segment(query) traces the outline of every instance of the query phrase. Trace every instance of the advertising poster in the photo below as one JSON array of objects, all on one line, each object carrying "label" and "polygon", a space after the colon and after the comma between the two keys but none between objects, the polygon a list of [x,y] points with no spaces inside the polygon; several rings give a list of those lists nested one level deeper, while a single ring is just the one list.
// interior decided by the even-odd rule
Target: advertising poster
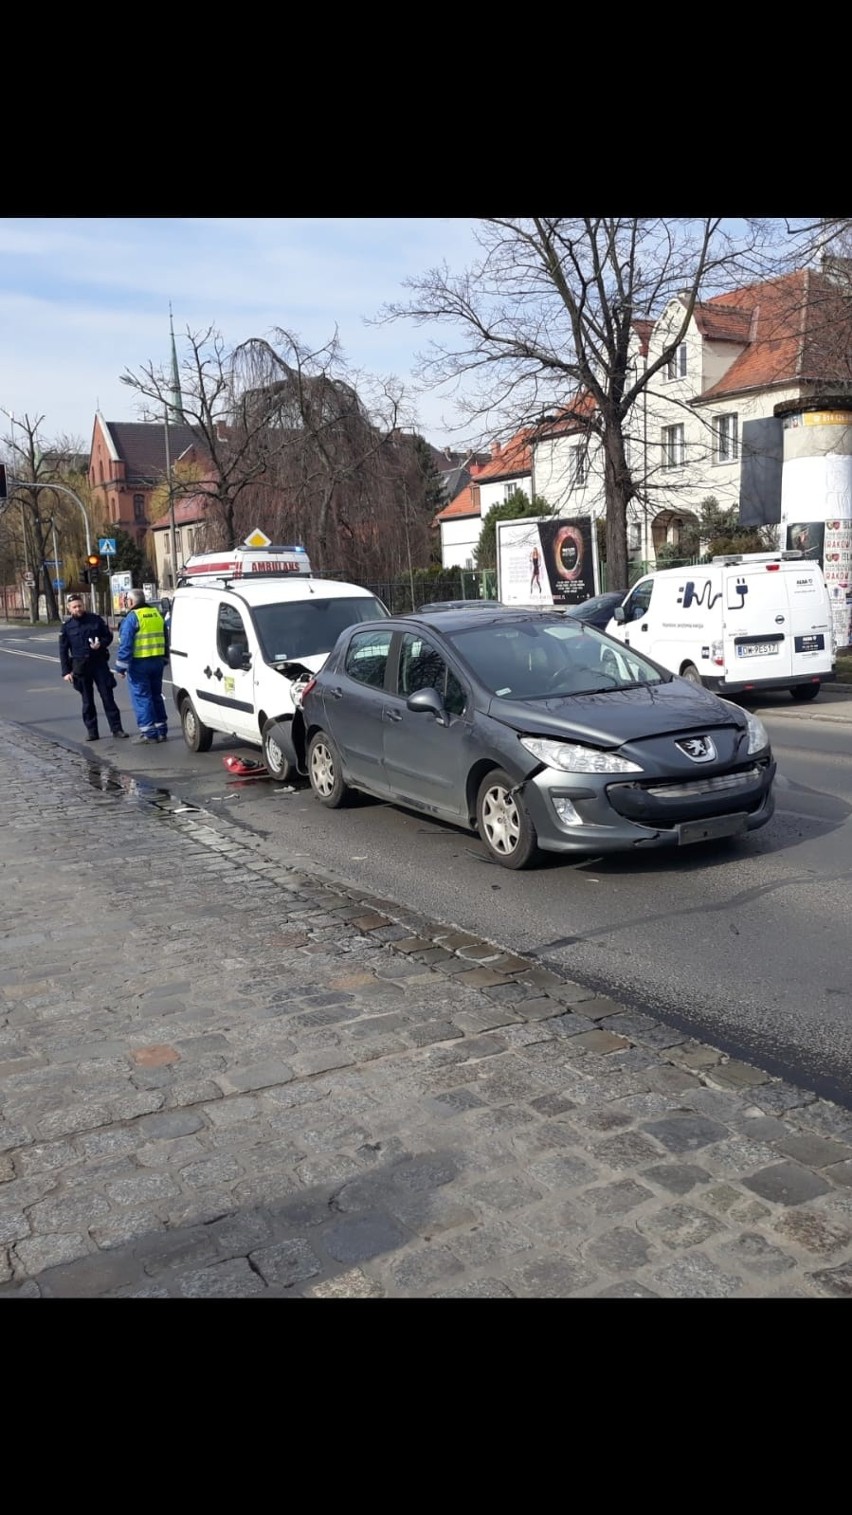
[{"label": "advertising poster", "polygon": [[594,524],[590,516],[573,518],[537,518],[497,522],[498,596],[504,604],[565,606],[581,603],[596,594],[598,580]]},{"label": "advertising poster", "polygon": [[124,609],[124,596],[132,587],[132,575],[129,571],[110,574],[111,599],[113,615],[119,615]]},{"label": "advertising poster", "polygon": [[801,551],[807,560],[817,562],[823,567],[823,558],[826,523],[822,521],[815,522],[797,522],[787,526],[787,550]]},{"label": "advertising poster", "polygon": [[852,646],[852,519],[832,519],[825,522],[823,573],[832,603],[835,639],[838,650]]}]

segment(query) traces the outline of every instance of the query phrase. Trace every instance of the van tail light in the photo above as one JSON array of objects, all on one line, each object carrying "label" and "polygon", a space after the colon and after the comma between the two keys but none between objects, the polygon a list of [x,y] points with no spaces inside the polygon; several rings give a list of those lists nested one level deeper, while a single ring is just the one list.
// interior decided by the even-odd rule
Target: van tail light
[{"label": "van tail light", "polygon": [[712,663],[719,667],[724,667],[724,645],[722,641],[715,641],[711,643],[710,654]]}]

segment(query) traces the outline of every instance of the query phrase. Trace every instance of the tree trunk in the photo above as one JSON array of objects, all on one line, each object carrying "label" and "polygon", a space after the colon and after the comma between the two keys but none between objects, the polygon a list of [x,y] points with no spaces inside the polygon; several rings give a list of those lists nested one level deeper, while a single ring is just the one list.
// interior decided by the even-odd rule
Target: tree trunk
[{"label": "tree trunk", "polygon": [[605,475],[607,568],[606,577],[606,590],[626,592],[628,587],[627,528],[627,507],[635,491],[625,459],[623,438],[618,423],[609,423],[604,438],[604,469]]}]

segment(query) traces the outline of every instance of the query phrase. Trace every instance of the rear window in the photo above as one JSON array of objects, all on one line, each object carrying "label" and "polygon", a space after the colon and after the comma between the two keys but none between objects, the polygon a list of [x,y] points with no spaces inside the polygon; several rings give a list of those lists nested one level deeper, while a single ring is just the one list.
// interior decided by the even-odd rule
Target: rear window
[{"label": "rear window", "polygon": [[309,597],[290,602],[280,602],[254,607],[253,615],[263,654],[268,662],[277,663],[330,652],[342,632],[354,624],[387,617],[388,613],[383,604],[372,595],[332,598]]}]

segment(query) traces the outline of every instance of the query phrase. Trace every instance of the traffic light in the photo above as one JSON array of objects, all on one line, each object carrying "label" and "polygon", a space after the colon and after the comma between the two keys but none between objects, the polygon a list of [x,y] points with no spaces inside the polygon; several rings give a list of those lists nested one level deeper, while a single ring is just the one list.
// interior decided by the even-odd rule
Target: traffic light
[{"label": "traffic light", "polygon": [[100,555],[91,552],[87,557],[86,561],[88,566],[96,569],[100,567]]},{"label": "traffic light", "polygon": [[94,553],[89,553],[86,560],[87,566],[83,571],[81,576],[84,583],[91,585],[96,585],[99,579],[101,561],[99,555]]}]

